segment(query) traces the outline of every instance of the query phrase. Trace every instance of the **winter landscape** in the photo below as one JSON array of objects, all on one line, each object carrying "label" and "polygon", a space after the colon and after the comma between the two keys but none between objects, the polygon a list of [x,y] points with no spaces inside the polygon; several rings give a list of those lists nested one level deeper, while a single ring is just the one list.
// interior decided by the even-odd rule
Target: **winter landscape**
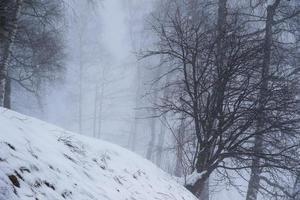
[{"label": "winter landscape", "polygon": [[0,200],[300,200],[300,0],[0,0]]}]

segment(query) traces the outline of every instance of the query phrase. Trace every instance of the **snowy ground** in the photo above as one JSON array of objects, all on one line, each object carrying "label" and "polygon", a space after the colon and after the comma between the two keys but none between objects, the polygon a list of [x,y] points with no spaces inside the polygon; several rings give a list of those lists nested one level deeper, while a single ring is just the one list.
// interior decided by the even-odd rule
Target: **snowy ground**
[{"label": "snowy ground", "polygon": [[1,108],[0,113],[0,200],[62,200],[66,199],[77,200],[196,200],[196,198],[183,187],[178,184],[168,175],[148,161],[133,153],[121,147],[99,140],[93,139],[69,132],[57,127],[35,119]]}]

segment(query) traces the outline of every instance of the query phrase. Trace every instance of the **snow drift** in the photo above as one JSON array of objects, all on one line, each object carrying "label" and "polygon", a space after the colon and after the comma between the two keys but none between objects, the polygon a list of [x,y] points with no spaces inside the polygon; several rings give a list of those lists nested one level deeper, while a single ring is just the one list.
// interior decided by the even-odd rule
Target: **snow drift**
[{"label": "snow drift", "polygon": [[178,184],[168,175],[150,162],[131,152],[125,149],[107,142],[86,137],[66,131],[62,129],[33,118],[28,117],[6,109],[0,108],[0,200],[63,200],[67,199],[76,200],[196,200],[196,198],[183,187]]}]

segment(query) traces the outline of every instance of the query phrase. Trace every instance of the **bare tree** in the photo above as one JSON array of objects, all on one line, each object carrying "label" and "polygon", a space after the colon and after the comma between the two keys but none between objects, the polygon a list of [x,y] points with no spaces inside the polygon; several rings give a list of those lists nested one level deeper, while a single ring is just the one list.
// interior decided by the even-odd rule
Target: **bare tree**
[{"label": "bare tree", "polygon": [[[63,69],[62,64],[63,52],[61,22],[57,19],[62,19],[62,8],[63,2],[59,1],[45,1],[41,2],[27,0],[29,1],[2,1],[0,2],[7,5],[3,7],[5,12],[1,12],[3,15],[2,19],[4,28],[6,30],[1,41],[3,49],[1,56],[1,58],[3,69],[6,68],[2,74],[5,79],[4,107],[11,108],[11,100],[17,101],[17,97],[18,93],[14,91],[14,85],[20,86],[27,92],[33,93],[34,96],[38,97],[41,90],[46,85],[44,81],[51,81],[58,78],[58,76]],[[40,103],[40,98],[36,100]]]},{"label": "bare tree", "polygon": [[[7,38],[3,37],[1,37],[2,48],[1,51],[0,78],[0,106],[4,106],[4,102],[6,85],[8,67],[11,57],[11,53],[12,47],[15,41],[15,39],[18,29],[18,21],[22,6],[23,2],[23,0],[18,0],[12,5],[9,4],[12,2],[5,1],[1,2],[1,7],[4,14],[1,18],[1,25],[3,30],[7,29],[8,34]],[[9,13],[9,9],[11,9],[13,13]],[[11,17],[8,16],[11,15]]]},{"label": "bare tree", "polygon": [[[265,29],[260,26],[254,28],[248,24],[254,21],[243,10],[239,4],[233,5],[221,0],[215,4],[210,1],[202,1],[181,2],[171,1],[165,6],[168,18],[166,19],[155,16],[152,25],[152,29],[159,38],[157,49],[147,51],[145,56],[162,55],[172,67],[166,74],[171,74],[174,78],[170,80],[169,86],[170,94],[161,100],[160,105],[156,107],[161,113],[171,112],[176,115],[185,114],[195,137],[196,144],[191,152],[190,173],[197,174],[197,180],[186,183],[186,187],[199,197],[203,196],[209,176],[218,169],[229,170],[242,170],[255,168],[254,163],[250,162],[253,158],[258,158],[262,161],[259,167],[266,167],[274,172],[278,170],[288,173],[299,163],[296,158],[297,154],[292,153],[300,146],[293,139],[298,133],[299,122],[297,93],[294,88],[298,88],[296,72],[291,66],[284,69],[294,73],[283,73],[283,69],[272,68],[272,86],[265,92],[263,98],[269,100],[265,107],[260,106],[262,102],[260,93],[267,79],[261,77],[260,65],[267,49],[262,44]],[[259,135],[265,135],[264,139],[269,141],[268,148],[275,151],[257,152],[251,144]],[[269,113],[263,117],[268,120],[261,129],[257,130],[257,118],[260,112]],[[280,143],[275,143],[277,134],[286,139]]]}]

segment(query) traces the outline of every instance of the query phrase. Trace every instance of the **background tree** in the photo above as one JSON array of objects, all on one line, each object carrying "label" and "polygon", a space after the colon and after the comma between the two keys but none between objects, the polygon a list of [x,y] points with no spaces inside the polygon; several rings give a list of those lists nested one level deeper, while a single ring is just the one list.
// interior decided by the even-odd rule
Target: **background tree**
[{"label": "background tree", "polygon": [[[264,5],[268,2],[259,1],[255,2],[256,7],[260,5],[265,12],[261,12],[266,14],[261,16],[265,25],[262,44],[261,79],[260,91],[258,95],[259,102],[256,126],[257,132],[262,132],[266,125],[270,123],[270,116],[271,115],[265,112],[273,112],[278,110],[278,108],[270,109],[270,102],[275,99],[271,98],[269,99],[267,94],[271,94],[272,97],[277,96],[279,91],[290,97],[290,100],[294,99],[297,94],[293,94],[292,88],[296,86],[298,81],[297,75],[292,71],[297,69],[297,64],[293,63],[297,53],[295,40],[290,42],[290,38],[285,38],[283,35],[290,33],[292,38],[295,38],[296,31],[294,22],[291,22],[294,18],[299,17],[300,11],[295,2],[290,2],[277,0],[267,5]],[[260,157],[254,156],[252,163],[253,167],[251,171],[247,194],[247,200],[252,200],[256,199],[261,186],[260,183],[260,178],[266,184],[280,188],[280,183],[273,184],[268,177],[262,178],[263,167],[260,167]],[[264,134],[257,134],[254,139],[254,151],[259,154],[274,146],[274,144],[267,144],[274,142],[269,140],[264,139]],[[277,73],[283,73],[283,69],[289,71],[290,75],[283,75]],[[292,107],[295,109],[294,113],[298,111],[298,108]],[[276,100],[282,101],[282,97],[280,97]],[[296,140],[299,137],[292,137]],[[283,28],[287,25],[287,29]],[[275,80],[279,78],[282,80]],[[288,116],[291,118],[294,116]],[[275,134],[272,131],[271,134]]]},{"label": "background tree", "polygon": [[4,101],[6,85],[6,80],[9,62],[10,62],[12,46],[13,46],[18,29],[18,21],[22,6],[23,2],[22,0],[19,0],[15,2],[6,1],[2,1],[0,7],[1,5],[1,45],[1,50],[0,55],[1,53],[0,75],[0,106],[4,106]]},{"label": "background tree", "polygon": [[13,100],[17,101],[17,97],[21,92],[19,91],[20,87],[33,94],[37,97],[39,97],[39,92],[46,86],[45,82],[57,79],[62,73],[63,66],[63,39],[62,35],[63,31],[62,27],[63,23],[61,22],[63,18],[63,1],[37,1],[28,0],[24,1],[10,1],[10,11],[16,11],[14,19],[10,19],[9,22],[15,24],[12,29],[14,36],[13,40],[9,38],[6,39],[10,42],[9,58],[7,59],[4,55],[2,58],[7,60],[5,75],[6,85],[5,83],[4,106],[10,108]]}]

